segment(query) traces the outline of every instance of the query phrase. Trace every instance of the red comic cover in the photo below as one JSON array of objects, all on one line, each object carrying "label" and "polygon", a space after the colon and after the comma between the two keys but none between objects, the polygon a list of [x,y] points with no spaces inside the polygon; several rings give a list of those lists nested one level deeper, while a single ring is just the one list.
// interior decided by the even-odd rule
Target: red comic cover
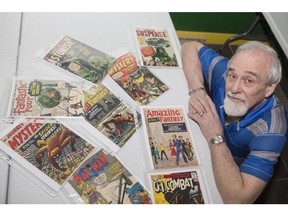
[{"label": "red comic cover", "polygon": [[155,204],[203,204],[207,203],[205,193],[203,193],[204,189],[204,185],[199,172],[200,171],[194,170],[193,171],[175,172],[170,172],[154,173],[150,175],[150,180],[152,188],[154,200]]},{"label": "red comic cover", "polygon": [[168,28],[162,28],[150,27],[146,28],[140,27],[136,27],[133,29],[133,33],[135,40],[140,59],[140,63],[142,66],[161,67],[181,67],[180,56],[178,49],[176,48],[176,44],[172,36],[171,30]]},{"label": "red comic cover", "polygon": [[23,122],[12,126],[14,127],[0,139],[0,148],[3,150],[27,169],[50,185],[53,185],[53,182],[61,186],[72,174],[77,168],[89,155],[95,147],[87,142],[82,138],[71,130],[66,127],[62,124],[56,123],[47,123],[47,124],[35,122]]},{"label": "red comic cover", "polygon": [[137,60],[135,56],[131,52],[127,52],[121,56],[117,58],[117,59],[109,71],[108,74],[138,105],[146,105],[153,101],[169,89],[169,87],[164,83],[146,67],[138,67]]},{"label": "red comic cover", "polygon": [[64,36],[43,58],[44,60],[57,66],[75,75],[91,82],[95,84],[99,84],[103,79],[107,73],[111,64],[115,59],[111,56],[95,48],[89,46],[68,36]]},{"label": "red comic cover", "polygon": [[193,137],[189,129],[189,125],[186,117],[186,113],[183,106],[168,106],[164,107],[148,106],[143,106],[141,109],[142,120],[144,128],[145,139],[151,164],[154,169],[163,169],[183,167],[192,166],[198,165],[198,161],[199,162],[195,146]]},{"label": "red comic cover", "polygon": [[68,181],[69,183],[83,200],[87,204],[151,204],[151,195],[126,168],[117,158],[106,151],[101,150],[85,161]]},{"label": "red comic cover", "polygon": [[79,88],[68,83],[64,81],[58,80],[51,80],[29,79],[15,79],[9,106],[8,116],[15,117],[19,116],[32,117],[64,117],[71,116],[75,117],[80,116],[84,116],[84,92]]}]

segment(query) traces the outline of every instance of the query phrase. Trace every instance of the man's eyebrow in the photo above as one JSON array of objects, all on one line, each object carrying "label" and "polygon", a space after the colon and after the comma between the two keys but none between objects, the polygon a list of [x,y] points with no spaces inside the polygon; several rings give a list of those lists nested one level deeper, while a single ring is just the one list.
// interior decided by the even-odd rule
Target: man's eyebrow
[{"label": "man's eyebrow", "polygon": [[257,79],[259,77],[258,74],[252,71],[245,71],[245,73],[251,74],[251,75],[256,77]]},{"label": "man's eyebrow", "polygon": [[[245,71],[245,73],[247,73],[257,78],[259,78],[258,74],[256,72],[250,71]],[[237,70],[233,69],[235,68],[229,67],[227,71],[228,72],[229,71],[234,72]]]}]

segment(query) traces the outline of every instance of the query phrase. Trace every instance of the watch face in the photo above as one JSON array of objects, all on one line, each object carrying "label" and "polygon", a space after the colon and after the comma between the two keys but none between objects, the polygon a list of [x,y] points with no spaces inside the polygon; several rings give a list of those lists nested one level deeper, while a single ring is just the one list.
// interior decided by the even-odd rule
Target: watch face
[{"label": "watch face", "polygon": [[213,143],[218,144],[224,142],[224,140],[222,136],[220,135],[218,135],[214,137]]}]

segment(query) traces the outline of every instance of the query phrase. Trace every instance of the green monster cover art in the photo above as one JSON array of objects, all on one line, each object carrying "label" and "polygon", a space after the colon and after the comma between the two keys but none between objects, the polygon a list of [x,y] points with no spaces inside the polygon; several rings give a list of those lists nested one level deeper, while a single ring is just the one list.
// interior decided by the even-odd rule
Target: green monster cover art
[{"label": "green monster cover art", "polygon": [[49,117],[54,116],[58,117],[73,116],[84,116],[84,93],[81,89],[70,84],[64,81],[56,80],[16,79],[14,83],[14,86],[10,104],[9,115],[14,117],[18,116],[35,117]]},{"label": "green monster cover art", "polygon": [[71,38],[65,35],[53,48],[45,55],[43,59],[57,66],[78,76],[95,84],[99,84],[105,76],[107,74],[108,70],[115,59],[111,56],[103,52]]}]

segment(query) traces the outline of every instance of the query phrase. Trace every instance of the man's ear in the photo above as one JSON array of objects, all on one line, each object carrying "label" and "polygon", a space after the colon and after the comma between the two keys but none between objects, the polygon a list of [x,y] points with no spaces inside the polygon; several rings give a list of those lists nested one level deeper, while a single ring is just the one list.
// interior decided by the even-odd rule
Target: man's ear
[{"label": "man's ear", "polygon": [[275,90],[275,89],[277,86],[277,84],[275,83],[272,84],[266,87],[265,93],[265,97],[267,98],[272,95]]}]

